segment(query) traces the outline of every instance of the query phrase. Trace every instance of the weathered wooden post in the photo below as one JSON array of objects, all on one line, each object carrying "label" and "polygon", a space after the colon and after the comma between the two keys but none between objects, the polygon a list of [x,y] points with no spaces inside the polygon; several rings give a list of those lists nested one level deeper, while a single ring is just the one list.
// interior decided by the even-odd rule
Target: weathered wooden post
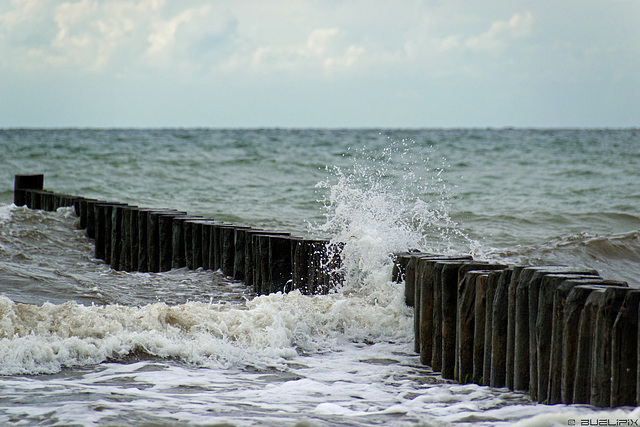
[{"label": "weathered wooden post", "polygon": [[[491,347],[490,387],[507,387],[507,382],[508,338],[510,291],[510,286],[512,279],[514,268],[509,268],[502,271],[499,275],[492,306]],[[513,370],[511,366],[511,375]]]},{"label": "weathered wooden post", "polygon": [[431,367],[435,371],[439,372],[442,368],[442,284],[442,270],[445,264],[443,261],[437,261],[433,268],[433,297],[434,301],[433,316],[433,326]]},{"label": "weathered wooden post", "polygon": [[259,295],[270,294],[269,281],[269,234],[258,234],[253,237],[255,242],[254,249],[255,258],[254,283],[254,291]]},{"label": "weathered wooden post", "polygon": [[[430,306],[425,308],[429,312],[428,316],[432,316],[432,311],[433,303],[432,299],[433,295],[432,277],[425,277],[432,274],[431,270],[426,271],[425,260],[444,259],[449,259],[449,257],[443,257],[433,254],[414,252],[409,257],[415,259],[415,266],[411,267],[411,258],[405,268],[405,304],[407,302],[409,287],[413,288],[413,297],[411,300],[414,310],[414,351],[422,354],[423,350],[422,339],[422,324],[427,322],[422,320],[423,305]],[[429,334],[424,337],[431,341],[431,335]],[[431,352],[431,342],[426,345]],[[423,292],[429,294],[429,296],[422,297]],[[430,328],[431,324],[425,324],[425,328]],[[413,280],[413,285],[408,284]],[[429,360],[431,356],[429,353]],[[411,270],[414,270],[412,274]]]},{"label": "weathered wooden post", "polygon": [[182,211],[168,210],[168,211],[157,214],[158,240],[159,247],[158,252],[159,257],[158,264],[158,270],[161,272],[172,270],[173,258],[173,253],[174,239],[173,235],[174,229],[173,225],[175,217],[186,215],[186,212]]},{"label": "weathered wooden post", "polygon": [[[161,257],[163,257],[163,268],[167,268],[167,261],[166,257],[169,250],[169,242],[171,242],[171,236],[166,234],[173,231],[165,225],[168,223],[163,221],[163,226],[161,230],[161,217],[165,214],[176,211],[169,209],[158,209],[147,211],[147,240],[148,262],[148,272],[161,272]],[[166,252],[163,255],[162,251]]]},{"label": "weathered wooden post", "polygon": [[309,252],[309,262],[307,272],[308,273],[307,280],[307,287],[312,295],[313,294],[321,293],[322,291],[324,277],[323,270],[323,264],[326,253],[326,247],[329,242],[325,240],[309,240],[308,243],[310,245]]},{"label": "weathered wooden post", "polygon": [[486,286],[486,297],[485,320],[484,336],[483,365],[482,369],[483,385],[489,386],[491,381],[492,352],[493,346],[492,338],[493,324],[493,309],[496,292],[501,275],[506,271],[505,270],[491,271],[488,276]]},{"label": "weathered wooden post", "polygon": [[[73,205],[76,216],[80,219],[81,215],[81,203],[84,198],[82,197],[75,197]],[[86,227],[81,225],[80,229],[85,229]]]},{"label": "weathered wooden post", "polygon": [[635,406],[639,403],[636,395],[639,378],[638,373],[638,324],[640,297],[640,290],[634,289],[629,289],[615,321],[612,332],[611,363],[612,368],[611,379],[611,398],[610,407],[629,406]]},{"label": "weathered wooden post", "polygon": [[506,386],[513,391],[515,389],[514,378],[515,353],[516,341],[516,321],[517,291],[520,279],[520,275],[525,266],[514,266],[511,276],[511,281],[508,288],[508,310],[507,333],[506,369],[506,374],[505,378]]},{"label": "weathered wooden post", "polygon": [[458,285],[466,273],[472,270],[482,269],[488,265],[486,262],[472,262],[444,261],[441,273],[441,293],[442,315],[442,361],[441,374],[443,378],[450,379],[455,379],[456,344],[457,316]]},{"label": "weathered wooden post", "polygon": [[[24,203],[28,208],[33,210],[37,209],[36,206],[36,198],[40,196],[39,195],[38,193],[43,190],[31,189],[25,189],[23,191]],[[15,198],[15,192],[14,194],[14,200]]]},{"label": "weathered wooden post", "polygon": [[252,229],[249,227],[237,227],[234,232],[234,247],[235,251],[234,258],[233,276],[235,280],[245,281],[246,244],[247,232]]},{"label": "weathered wooden post", "polygon": [[[191,228],[191,245],[187,247],[189,247],[191,251],[191,258],[187,257],[192,261],[189,268],[194,270],[203,267],[203,239],[202,241],[203,233],[203,223],[199,220],[190,220],[187,221]],[[229,273],[225,271],[225,276]],[[222,249],[226,250],[227,248]]]},{"label": "weathered wooden post", "polygon": [[[574,287],[582,285],[595,285],[599,284],[612,285],[617,285],[616,282],[606,281],[600,278],[592,276],[588,276],[581,278],[568,278],[557,286],[554,293],[552,314],[553,312],[549,369],[548,404],[565,403],[570,403],[573,395],[573,374],[569,375],[565,369],[575,370],[575,348],[576,340],[566,340],[564,329],[568,321],[573,334],[575,335],[578,326],[579,314],[584,301],[580,299],[588,294],[587,290],[579,290],[572,296],[573,300],[568,303],[569,294]],[[572,383],[568,389],[563,391],[568,380]],[[569,320],[569,316],[573,316],[573,320]]]},{"label": "weathered wooden post", "polygon": [[14,204],[17,206],[23,206],[26,204],[25,195],[25,190],[43,190],[44,176],[43,174],[35,174],[31,175],[15,175],[14,180]]},{"label": "weathered wooden post", "polygon": [[420,296],[415,300],[420,302],[417,305],[419,312],[414,311],[414,315],[417,319],[417,334],[420,340],[419,350],[421,363],[427,365],[431,365],[432,361],[433,345],[433,331],[434,327],[433,320],[434,301],[433,288],[434,288],[433,281],[434,280],[433,267],[435,263],[434,259],[427,257],[421,257],[418,261],[418,268],[420,280],[417,287],[416,296]]},{"label": "weathered wooden post", "polygon": [[270,268],[268,281],[270,292],[284,292],[288,283],[291,285],[293,267],[291,255],[291,241],[289,236],[272,236],[269,236],[269,264]]},{"label": "weathered wooden post", "polygon": [[214,269],[216,251],[220,249],[215,244],[214,237],[215,229],[224,223],[210,219],[190,217],[183,220],[183,228],[185,259],[187,267],[194,270],[201,267],[205,269]]},{"label": "weathered wooden post", "polygon": [[573,403],[590,403],[592,372],[594,362],[593,355],[594,339],[593,335],[598,307],[605,299],[605,287],[595,287],[587,298],[582,309],[578,326],[578,339],[576,357],[573,394]]},{"label": "weathered wooden post", "polygon": [[463,276],[458,285],[455,348],[454,379],[460,383],[466,383],[473,382],[473,369],[474,333],[475,323],[474,312],[476,300],[476,287],[478,277],[485,272],[481,270],[474,270],[467,273]]},{"label": "weathered wooden post", "polygon": [[[528,283],[528,311],[529,373],[529,392],[532,398],[541,402],[546,400],[547,390],[547,379],[546,375],[549,361],[546,349],[548,345],[545,339],[550,333],[551,329],[551,314],[552,296],[547,300],[548,310],[540,309],[539,305],[540,289],[543,278],[551,274],[575,274],[592,275],[597,276],[597,270],[567,266],[536,266],[525,268],[521,276],[521,282],[525,276]],[[540,399],[538,389],[539,385],[538,374],[539,367],[538,356],[538,335],[542,336],[546,359],[542,363],[546,380],[542,386],[544,398]],[[536,326],[539,320],[545,329],[540,334],[536,333]]]},{"label": "weathered wooden post", "polygon": [[[184,220],[183,223],[183,230],[185,261],[186,267],[191,270],[196,269],[197,262],[196,249],[194,246],[194,235],[198,230],[195,230],[196,226],[194,222],[195,220]],[[195,237],[196,241],[197,244],[197,237]]]},{"label": "weathered wooden post", "polygon": [[112,204],[104,202],[95,204],[95,227],[94,231],[95,245],[95,259],[101,259],[106,262],[110,262],[111,226],[110,228],[111,218]]},{"label": "weathered wooden post", "polygon": [[[622,287],[607,287],[604,293],[604,297],[597,306],[593,332],[593,349],[592,356],[593,362],[591,367],[590,404],[597,407],[609,407],[611,403],[612,391],[611,387],[612,370],[615,368],[612,363],[612,334],[613,326],[629,289]],[[635,347],[631,347],[629,351],[634,351]]]},{"label": "weathered wooden post", "polygon": [[[561,346],[561,334],[554,339],[554,327],[559,330],[556,309],[562,309],[554,307],[558,289],[562,288],[563,283],[572,279],[577,280],[586,279],[597,280],[597,276],[593,275],[567,274],[555,273],[545,275],[542,279],[539,289],[538,313],[535,324],[535,340],[537,347],[537,398],[539,402],[551,403],[552,399],[550,385],[554,381],[551,377],[554,364],[552,354],[554,346]],[[560,397],[559,388],[560,371],[556,373],[558,401]],[[562,351],[561,348],[555,348],[556,352]],[[560,361],[560,357],[556,362]]]},{"label": "weathered wooden post", "polygon": [[134,271],[134,257],[137,263],[137,218],[138,208],[133,206],[128,206],[123,210],[122,229],[122,252],[121,269],[125,271]]},{"label": "weathered wooden post", "polygon": [[54,201],[54,196],[52,192],[50,191],[43,191],[41,194],[41,209],[49,212],[55,210],[53,209]]},{"label": "weathered wooden post", "polygon": [[[418,254],[412,254],[405,268],[405,304],[410,307],[414,307],[414,294],[416,274],[416,269]],[[419,346],[419,341],[417,345]]]},{"label": "weathered wooden post", "polygon": [[476,279],[476,289],[474,313],[473,359],[473,382],[477,384],[482,385],[486,382],[484,378],[484,363],[485,349],[487,345],[485,340],[486,336],[486,328],[488,313],[491,307],[488,303],[488,284],[491,271],[481,274]]},{"label": "weathered wooden post", "polygon": [[529,335],[529,280],[534,271],[526,267],[521,270],[518,283],[516,290],[514,325],[514,354],[513,377],[513,386],[515,390],[525,391],[529,391],[530,384],[529,377],[530,372]]},{"label": "weathered wooden post", "polygon": [[245,249],[244,257],[245,261],[244,276],[244,281],[247,286],[252,287],[255,282],[254,272],[255,268],[255,243],[253,237],[257,234],[265,231],[263,230],[253,229],[247,231],[245,238]]},{"label": "weathered wooden post", "polygon": [[416,353],[420,353],[420,341],[419,320],[420,312],[419,301],[414,303],[416,292],[421,287],[416,283],[418,276],[417,267],[419,256],[418,254],[413,254],[410,258],[405,268],[405,304],[410,307],[414,307],[414,350]]},{"label": "weathered wooden post", "polygon": [[81,201],[81,218],[80,222],[81,228],[86,229],[87,236],[90,238],[95,239],[95,233],[96,217],[95,213],[96,205],[99,201],[95,199],[86,199]]},{"label": "weathered wooden post", "polygon": [[307,280],[309,257],[309,245],[307,244],[307,240],[300,238],[292,238],[293,264],[293,285],[294,289],[298,289],[302,294],[310,294],[307,284]]},{"label": "weathered wooden post", "polygon": [[120,270],[121,253],[122,243],[121,245],[122,233],[122,229],[123,205],[114,205],[111,210],[111,242],[110,247],[111,253],[109,262],[112,268],[116,270]]},{"label": "weathered wooden post", "polygon": [[[455,345],[455,371],[454,376],[457,381],[463,383],[473,382],[480,383],[482,378],[483,352],[477,351],[481,360],[474,361],[476,326],[478,326],[478,333],[481,349],[484,345],[484,308],[480,317],[476,319],[476,296],[478,292],[478,285],[479,281],[485,284],[489,271],[505,269],[506,265],[473,262],[461,266],[458,274],[457,307]],[[474,378],[474,365],[477,376]],[[484,289],[481,293],[484,299]],[[480,331],[482,331],[482,335],[480,339]]]},{"label": "weathered wooden post", "polygon": [[230,225],[231,226],[223,226],[219,227],[222,247],[221,248],[221,265],[220,267],[226,276],[232,276],[234,272],[235,254],[235,227]]},{"label": "weathered wooden post", "polygon": [[138,208],[138,262],[137,271],[144,272],[159,272],[159,240],[158,215],[171,211],[168,209],[144,208]]},{"label": "weathered wooden post", "polygon": [[185,221],[203,219],[199,216],[187,215],[177,215],[173,217],[172,226],[172,255],[171,268],[175,269],[182,268],[187,266],[186,255]]}]

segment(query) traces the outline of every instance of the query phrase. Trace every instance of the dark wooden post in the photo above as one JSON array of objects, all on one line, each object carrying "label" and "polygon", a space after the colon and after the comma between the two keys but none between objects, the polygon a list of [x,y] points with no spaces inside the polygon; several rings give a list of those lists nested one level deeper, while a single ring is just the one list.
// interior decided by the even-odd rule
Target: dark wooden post
[{"label": "dark wooden post", "polygon": [[[553,274],[573,274],[592,275],[597,276],[597,270],[567,266],[537,266],[535,267],[528,267],[523,271],[522,276],[526,276],[528,280],[528,331],[529,335],[528,339],[529,345],[529,392],[532,398],[541,402],[546,400],[547,390],[548,354],[547,338],[551,330],[551,315],[552,295],[547,301],[548,310],[541,309],[539,301],[541,284],[544,277]],[[539,335],[543,341],[543,345],[546,359],[542,362],[543,374],[546,380],[542,386],[543,390],[542,399],[539,392],[539,385],[538,373],[540,364],[538,360],[538,339]],[[542,323],[545,329],[538,334],[536,331],[536,326],[538,322]]]},{"label": "dark wooden post", "polygon": [[639,403],[636,397],[638,377],[638,322],[640,298],[640,290],[630,289],[627,293],[624,301],[619,311],[613,327],[612,338],[611,363],[612,367],[611,382],[611,407],[628,406],[635,406]]},{"label": "dark wooden post", "polygon": [[[592,355],[593,361],[591,368],[590,400],[590,404],[597,407],[609,407],[611,403],[612,391],[611,387],[612,383],[611,378],[614,367],[612,363],[612,339],[613,326],[623,303],[629,288],[619,287],[607,287],[604,292],[604,296],[597,308],[594,325],[592,332],[593,336],[593,351]],[[634,347],[630,346],[629,351],[635,351]]]},{"label": "dark wooden post", "polygon": [[15,175],[14,180],[14,204],[17,206],[23,206],[26,204],[25,197],[25,190],[31,189],[32,190],[43,190],[44,176],[43,174],[35,174],[33,175]]},{"label": "dark wooden post", "polygon": [[[542,279],[539,289],[538,306],[538,314],[535,323],[535,340],[537,347],[537,398],[539,402],[551,403],[552,399],[551,395],[550,386],[553,381],[557,380],[557,386],[558,400],[560,397],[559,392],[560,372],[556,372],[557,378],[551,379],[552,366],[554,366],[552,355],[553,346],[561,346],[561,333],[554,343],[554,329],[559,330],[557,316],[554,305],[557,292],[568,279],[580,280],[584,278],[588,278],[597,280],[597,276],[590,275],[570,274],[562,274],[556,273],[545,275]],[[560,348],[556,348],[556,355],[563,350]],[[556,360],[556,367],[558,362],[562,358]]]},{"label": "dark wooden post", "polygon": [[492,308],[491,347],[490,387],[507,387],[507,363],[509,307],[509,303],[510,285],[512,280],[513,268],[508,268],[499,273],[499,277],[496,287]]}]

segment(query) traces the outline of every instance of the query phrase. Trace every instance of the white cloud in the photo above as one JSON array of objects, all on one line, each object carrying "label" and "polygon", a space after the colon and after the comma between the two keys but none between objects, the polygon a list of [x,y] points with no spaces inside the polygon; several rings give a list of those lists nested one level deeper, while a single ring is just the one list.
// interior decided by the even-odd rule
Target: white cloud
[{"label": "white cloud", "polygon": [[303,56],[321,56],[325,55],[328,49],[328,46],[339,32],[338,28],[323,28],[314,30],[309,34],[306,45],[306,49],[301,52]]},{"label": "white cloud", "polygon": [[148,36],[149,46],[147,52],[151,55],[157,55],[166,53],[172,48],[175,43],[176,35],[179,26],[189,24],[196,18],[203,15],[207,15],[212,8],[208,5],[204,5],[198,8],[187,9],[168,20],[158,20],[152,24],[153,32]]},{"label": "white cloud", "polygon": [[485,32],[477,36],[472,36],[466,39],[464,43],[465,47],[475,51],[480,51],[498,53],[502,52],[513,40],[530,35],[533,21],[533,15],[529,12],[515,14],[507,21],[503,21],[499,20],[492,23],[489,29]]},{"label": "white cloud", "polygon": [[[581,35],[589,30],[574,24],[556,28],[549,21],[553,15],[552,2],[527,3],[527,9],[522,9],[522,2],[493,1],[482,5],[470,5],[465,2],[427,2],[407,0],[401,3],[382,0],[355,0],[351,2],[275,1],[241,0],[235,2],[140,0],[14,0],[8,5],[0,6],[0,69],[46,73],[54,70],[72,75],[98,73],[122,77],[154,75],[214,80],[247,78],[328,79],[362,77],[411,76],[417,78],[446,78],[450,76],[484,76],[500,67],[526,60],[526,52],[553,52],[553,46],[561,46],[570,30],[575,61],[588,70],[603,55],[596,49],[586,63],[577,53],[594,51],[580,45]],[[597,25],[597,16],[591,13],[592,25]]]}]

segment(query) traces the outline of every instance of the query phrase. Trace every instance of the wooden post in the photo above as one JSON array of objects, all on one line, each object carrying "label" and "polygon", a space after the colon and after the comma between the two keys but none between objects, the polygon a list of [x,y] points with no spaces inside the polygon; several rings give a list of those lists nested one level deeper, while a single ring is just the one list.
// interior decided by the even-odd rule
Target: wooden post
[{"label": "wooden post", "polygon": [[125,271],[134,271],[134,260],[137,264],[137,218],[138,208],[133,206],[128,206],[123,212],[123,219],[122,232],[123,236],[122,243],[122,253],[121,268]]},{"label": "wooden post", "polygon": [[441,293],[442,315],[442,359],[441,374],[443,378],[450,379],[454,379],[455,372],[456,350],[457,308],[458,284],[467,272],[487,267],[489,264],[482,262],[474,262],[444,261],[441,273]]},{"label": "wooden post", "polygon": [[640,290],[634,289],[629,289],[613,326],[612,335],[611,363],[612,367],[611,382],[611,398],[610,407],[629,406],[637,406],[638,400],[636,396],[638,379],[638,322],[640,298]]},{"label": "wooden post", "polygon": [[110,264],[113,269],[117,270],[121,270],[120,260],[121,262],[122,234],[122,229],[123,205],[114,205],[111,209],[111,238],[110,249],[111,253],[110,258]]},{"label": "wooden post", "polygon": [[540,333],[544,342],[543,345],[548,345],[545,340],[551,330],[551,313],[552,297],[548,299],[549,310],[545,311],[540,309],[539,304],[540,289],[541,283],[544,277],[551,274],[573,274],[592,275],[597,276],[597,271],[592,269],[580,268],[568,266],[537,266],[535,267],[526,267],[522,274],[521,282],[526,275],[528,281],[528,313],[529,373],[529,392],[532,398],[541,402],[546,400],[547,390],[546,376],[548,365],[548,352],[545,352],[546,360],[542,362],[545,378],[545,382],[542,388],[544,397],[540,399],[538,388],[539,387],[538,372],[539,365],[538,358],[538,335],[536,332],[536,326],[540,317],[540,322],[544,324],[545,331]]},{"label": "wooden post", "polygon": [[307,240],[303,239],[292,239],[293,261],[293,283],[294,289],[298,289],[302,293],[307,295],[310,294],[307,284],[307,280],[309,259],[309,250],[310,246]]},{"label": "wooden post", "polygon": [[436,298],[434,294],[436,278],[435,266],[438,261],[451,260],[471,260],[471,256],[457,257],[424,254],[419,256],[417,266],[419,279],[416,286],[414,315],[418,320],[416,329],[419,336],[420,346],[419,350],[421,363],[426,365],[433,366],[433,358],[434,336],[435,326],[440,324],[435,321]]},{"label": "wooden post", "polygon": [[[480,319],[476,319],[476,299],[478,280],[481,276],[487,276],[491,270],[502,270],[507,266],[499,264],[490,264],[479,262],[470,262],[459,267],[458,275],[456,329],[455,342],[455,357],[454,376],[456,380],[462,383],[475,382],[481,382],[483,360],[478,361],[476,370],[478,377],[474,379],[474,357],[476,322],[482,331],[482,345],[484,341],[484,316]],[[484,352],[480,352],[481,358]]]},{"label": "wooden post", "polygon": [[480,274],[476,279],[476,289],[474,313],[473,359],[473,382],[482,386],[486,381],[488,384],[488,378],[485,382],[484,375],[484,363],[485,349],[487,345],[485,341],[486,333],[486,326],[488,315],[491,307],[488,303],[488,287],[489,277],[491,272],[485,270],[485,273]]},{"label": "wooden post", "polygon": [[551,378],[552,366],[556,367],[562,358],[557,359],[554,366],[552,355],[553,345],[561,347],[555,349],[557,354],[562,351],[561,346],[561,334],[558,335],[554,344],[554,327],[558,330],[558,321],[554,305],[558,289],[568,280],[578,280],[585,279],[598,280],[598,277],[593,275],[563,274],[554,273],[543,276],[539,289],[538,306],[538,314],[535,323],[535,340],[537,347],[537,398],[539,402],[551,403],[552,399],[550,384],[556,380],[558,402],[560,398],[559,381],[561,372],[555,373],[556,378]]},{"label": "wooden post", "polygon": [[523,266],[514,266],[511,275],[511,280],[508,289],[508,310],[507,333],[506,362],[505,386],[511,390],[515,390],[514,377],[515,353],[516,342],[516,321],[517,291],[519,283],[521,271],[526,267]]},{"label": "wooden post", "polygon": [[26,204],[25,197],[25,190],[31,189],[32,190],[43,190],[44,176],[43,174],[35,174],[33,175],[15,175],[14,180],[14,204],[17,206],[23,206]]},{"label": "wooden post", "polygon": [[[581,312],[579,321],[577,339],[578,337],[575,367],[573,395],[573,403],[590,403],[591,393],[592,369],[594,363],[601,363],[593,359],[594,349],[594,333],[597,311],[599,307],[605,299],[605,287],[596,287],[587,297]],[[568,334],[571,332],[565,330]]]},{"label": "wooden post", "polygon": [[478,270],[467,272],[458,284],[455,344],[455,354],[454,379],[460,383],[468,383],[473,381],[474,332],[475,324],[474,310],[475,310],[476,289],[477,279],[484,271]]},{"label": "wooden post", "polygon": [[420,291],[420,286],[418,283],[423,279],[418,272],[418,261],[421,255],[417,254],[413,254],[410,258],[405,269],[405,304],[410,307],[413,307],[414,315],[414,352],[419,353],[420,351],[420,332],[419,328],[420,308],[420,304],[419,295],[416,299],[416,293]]},{"label": "wooden post", "polygon": [[234,233],[234,250],[235,248],[234,261],[233,276],[235,280],[245,281],[245,266],[246,258],[245,254],[246,250],[246,239],[248,230],[252,229],[249,227],[236,227]]},{"label": "wooden post", "polygon": [[[590,404],[597,407],[609,407],[611,403],[612,393],[611,384],[612,370],[615,368],[612,363],[612,334],[613,326],[629,289],[624,287],[607,287],[604,292],[604,298],[599,302],[595,316],[594,328],[592,332],[593,336],[593,350],[592,354],[593,362],[591,367]],[[636,347],[630,346],[629,351],[633,352]]]},{"label": "wooden post", "polygon": [[170,211],[167,209],[143,208],[138,208],[138,260],[137,271],[144,272],[158,272],[159,268],[159,233],[157,225],[157,215]]},{"label": "wooden post", "polygon": [[95,208],[95,227],[94,231],[95,243],[95,258],[100,259],[106,262],[110,262],[110,253],[111,231],[110,223],[111,221],[111,212],[112,206],[111,204],[102,202],[103,203],[96,203]]},{"label": "wooden post", "polygon": [[272,235],[268,237],[269,243],[269,272],[268,285],[270,292],[284,292],[287,284],[291,285],[293,267],[291,255],[291,241],[289,236],[284,236]]},{"label": "wooden post", "polygon": [[489,273],[486,285],[486,305],[485,318],[484,341],[483,367],[482,369],[483,385],[489,386],[491,382],[492,353],[493,345],[492,339],[493,335],[493,310],[496,291],[501,276],[505,273],[506,269],[504,270],[493,271]]},{"label": "wooden post", "polygon": [[[501,271],[497,284],[492,308],[491,353],[490,387],[507,387],[508,335],[509,317],[510,287],[514,270],[512,267]],[[511,364],[511,375],[513,369]]]},{"label": "wooden post", "polygon": [[171,266],[173,269],[182,268],[187,266],[186,255],[185,226],[185,221],[203,219],[199,216],[187,215],[177,215],[173,217],[172,226],[172,257]]},{"label": "wooden post", "polygon": [[[576,294],[572,296],[572,303],[567,302],[569,294],[574,287],[582,285],[596,285],[600,284],[611,285],[617,285],[616,282],[608,281],[592,276],[581,278],[570,278],[565,280],[555,288],[552,311],[553,315],[550,350],[548,404],[565,403],[570,403],[573,395],[573,374],[567,375],[566,369],[575,370],[575,347],[571,346],[578,343],[573,340],[567,341],[564,336],[565,323],[569,322],[575,336],[580,310],[584,302],[579,299],[588,293],[584,290],[578,290]],[[563,390],[568,380],[571,384],[567,390]],[[574,320],[569,320],[568,316],[574,316]]]},{"label": "wooden post", "polygon": [[171,270],[173,262],[173,247],[174,241],[173,236],[174,226],[173,228],[174,217],[182,215],[186,215],[186,212],[174,211],[173,210],[157,214],[158,240],[159,247],[158,252],[159,257],[158,264],[158,270],[162,272]]},{"label": "wooden post", "polygon": [[309,240],[310,249],[309,250],[309,263],[307,271],[308,272],[307,283],[307,287],[311,294],[317,294],[322,292],[324,284],[323,263],[326,253],[326,246],[330,243],[325,240]]}]

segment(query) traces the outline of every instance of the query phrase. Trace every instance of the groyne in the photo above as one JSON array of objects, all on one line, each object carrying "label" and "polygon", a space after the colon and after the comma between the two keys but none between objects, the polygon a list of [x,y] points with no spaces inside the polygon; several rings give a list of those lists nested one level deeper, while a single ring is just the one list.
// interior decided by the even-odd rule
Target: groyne
[{"label": "groyne", "polygon": [[[411,252],[395,254],[393,280],[405,286],[405,301],[414,311],[415,350],[420,356],[420,360],[447,379],[525,392],[540,403],[590,404],[599,407],[637,406],[640,399],[640,387],[638,349],[640,290],[627,287],[627,283],[603,278],[591,268],[548,265],[515,266],[474,260],[470,257]],[[147,208],[55,193],[43,189],[44,175],[15,175],[14,203],[19,206],[52,211],[60,207],[73,207],[80,220],[80,226],[95,243],[95,256],[119,271],[159,272],[177,268],[221,270],[225,275],[244,282],[258,294],[299,290],[306,294],[324,293],[343,281],[339,273],[341,247],[326,240],[307,239],[285,233],[239,226],[170,209]]]},{"label": "groyne", "polygon": [[640,290],[629,288],[626,282],[603,279],[594,269],[578,267],[549,265],[513,266],[476,261],[468,257],[448,257],[420,252],[397,254],[393,280],[405,283],[405,300],[414,310],[415,349],[423,363],[440,372],[442,377],[462,383],[471,383],[526,392],[540,403],[590,404],[597,407],[637,406],[640,399],[640,379],[638,375],[638,305],[640,301]]},{"label": "groyne", "polygon": [[14,205],[53,212],[60,207],[73,207],[80,220],[80,226],[95,243],[95,258],[102,260],[116,270],[147,272],[161,272],[176,268],[221,270],[226,276],[242,281],[259,295],[298,289],[305,294],[325,293],[342,280],[337,272],[340,264],[339,248],[325,240],[297,237],[285,232],[279,232],[240,226],[171,209],[148,208],[57,193],[43,189],[44,175],[16,175],[14,183]]}]

